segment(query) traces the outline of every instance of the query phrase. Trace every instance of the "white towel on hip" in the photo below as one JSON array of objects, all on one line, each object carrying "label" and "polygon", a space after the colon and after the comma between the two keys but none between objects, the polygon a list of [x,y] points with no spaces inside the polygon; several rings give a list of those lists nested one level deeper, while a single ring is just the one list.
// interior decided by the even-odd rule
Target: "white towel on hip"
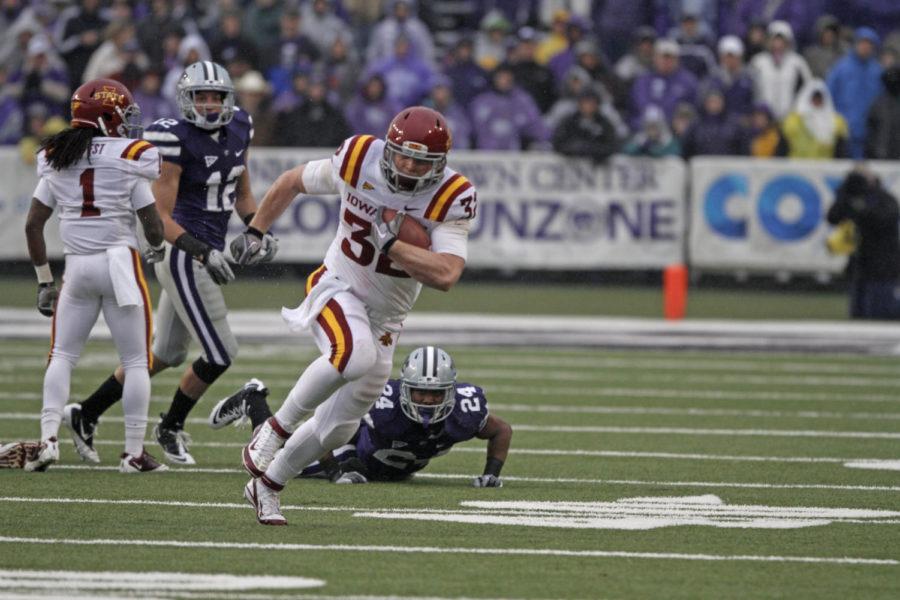
[{"label": "white towel on hip", "polygon": [[323,309],[329,300],[339,293],[350,289],[350,285],[340,279],[330,271],[326,271],[303,301],[298,307],[291,309],[283,307],[281,313],[290,330],[294,332],[304,332],[309,330],[313,322]]},{"label": "white towel on hip", "polygon": [[107,249],[109,271],[117,303],[120,307],[131,306],[144,306],[143,298],[137,279],[131,249],[126,246],[118,246]]}]

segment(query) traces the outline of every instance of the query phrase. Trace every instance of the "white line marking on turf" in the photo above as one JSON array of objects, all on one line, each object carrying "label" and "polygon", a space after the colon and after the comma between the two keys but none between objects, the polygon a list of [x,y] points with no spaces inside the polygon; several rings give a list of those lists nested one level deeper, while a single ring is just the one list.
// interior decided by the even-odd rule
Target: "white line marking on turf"
[{"label": "white line marking on turf", "polygon": [[7,570],[0,570],[0,588],[5,587],[25,589],[44,589],[55,590],[61,588],[80,590],[241,590],[268,589],[275,590],[292,589],[304,589],[325,586],[324,580],[302,577],[267,575],[244,575],[162,572],[121,572]]},{"label": "white line marking on turf", "polygon": [[786,411],[723,409],[689,408],[598,406],[524,404],[490,402],[490,406],[492,410],[515,412],[559,414],[616,414],[692,416],[725,416],[771,418],[848,419],[858,419],[889,420],[900,419],[900,413],[849,413],[830,411]]},{"label": "white line marking on turf", "polygon": [[693,554],[665,552],[645,552],[532,548],[435,547],[358,545],[339,544],[258,543],[166,540],[37,538],[0,536],[0,543],[91,546],[127,546],[255,550],[365,552],[370,553],[439,554],[461,554],[515,556],[544,556],[586,558],[617,558],[716,561],[779,562],[823,564],[847,564],[881,566],[900,566],[900,561],[892,559],[840,557],[737,555]]},{"label": "white line marking on turf", "polygon": [[610,502],[465,501],[460,503],[464,510],[435,512],[383,509],[376,511],[354,513],[354,517],[541,527],[585,529],[645,530],[674,526],[707,526],[721,528],[790,529],[828,525],[834,522],[867,522],[878,519],[878,523],[900,523],[900,511],[867,509],[749,505],[727,505],[716,495],[707,494],[694,496],[623,498]]},{"label": "white line marking on turf", "polygon": [[[654,435],[712,435],[735,436],[841,438],[846,439],[900,439],[900,432],[835,431],[829,430],[799,430],[700,428],[590,426],[533,425],[513,422],[512,427],[517,432],[542,433],[628,433]],[[40,415],[36,413],[9,412],[0,414],[0,419],[17,420],[39,420]],[[114,422],[122,422],[124,417],[104,417],[103,421]],[[207,423],[205,418],[188,419],[192,423]]]},{"label": "white line marking on turf", "polygon": [[900,460],[889,460],[867,459],[857,459],[845,463],[844,466],[848,468],[880,470],[891,470],[900,471]]},{"label": "white line marking on turf", "polygon": [[[640,480],[589,479],[573,478],[547,478],[503,475],[504,481],[518,481],[532,483],[561,483],[615,485],[643,485],[650,486],[730,488],[765,489],[814,489],[868,491],[900,491],[900,486],[835,485],[831,484],[782,484],[727,482],[652,481]],[[183,467],[176,466],[165,473],[241,474],[246,475],[244,469]],[[101,471],[118,471],[118,467],[110,466],[66,465],[54,464],[52,470]],[[430,479],[454,479],[470,481],[474,475],[468,474],[415,473],[417,478]]]}]

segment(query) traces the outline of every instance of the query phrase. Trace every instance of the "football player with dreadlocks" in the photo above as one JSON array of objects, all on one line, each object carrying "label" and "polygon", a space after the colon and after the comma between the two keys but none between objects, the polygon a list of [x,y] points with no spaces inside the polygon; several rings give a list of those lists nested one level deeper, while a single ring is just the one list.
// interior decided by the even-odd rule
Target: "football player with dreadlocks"
[{"label": "football player with dreadlocks", "polygon": [[[4,446],[3,455],[25,457],[24,468],[29,471],[43,471],[59,459],[57,436],[70,390],[71,374],[101,310],[120,357],[125,385],[122,389],[125,423],[125,452],[121,455],[120,470],[129,474],[165,470],[143,447],[151,389],[147,368],[152,366],[149,352],[152,308],[140,261],[136,222],[140,220],[150,248],[145,255],[150,263],[162,260],[164,225],[157,211],[150,185],[160,176],[160,154],[152,144],[139,139],[142,133],[140,110],[129,90],[121,83],[108,79],[95,79],[80,86],[71,97],[71,126],[43,141],[36,162],[40,179],[34,193],[25,228],[28,250],[38,277],[37,309],[53,319],[50,356],[44,379],[41,418],[41,444],[37,455],[18,452],[16,446]],[[64,286],[58,292],[47,259],[44,227],[56,208],[65,257]]]},{"label": "football player with dreadlocks", "polygon": [[[177,85],[177,97],[182,119],[158,119],[148,129],[144,137],[155,144],[163,158],[161,177],[152,189],[166,228],[165,258],[154,267],[163,290],[158,305],[151,376],[167,368],[180,365],[187,359],[191,337],[199,343],[203,353],[185,370],[168,410],[153,431],[169,462],[185,465],[196,464],[188,449],[190,438],[184,430],[185,418],[202,395],[228,368],[237,353],[237,343],[226,318],[227,309],[220,287],[235,278],[223,252],[228,222],[234,210],[246,224],[252,220],[257,206],[249,186],[248,147],[253,135],[252,118],[234,104],[235,91],[230,77],[222,66],[205,60],[188,65]],[[65,418],[80,456],[88,462],[100,462],[92,442],[98,418],[122,396],[123,371],[121,365],[86,401],[66,406]],[[252,262],[270,261],[278,248],[274,238],[267,234],[261,236],[261,249]]]},{"label": "football player with dreadlocks", "polygon": [[[307,279],[306,297],[298,309],[281,311],[291,330],[311,332],[322,355],[307,366],[277,413],[261,427],[243,455],[246,468],[255,476],[245,485],[245,497],[256,510],[259,523],[283,526],[278,494],[287,482],[322,455],[346,443],[355,433],[358,423],[381,393],[391,372],[397,336],[423,285],[447,292],[456,284],[465,267],[469,229],[476,212],[475,188],[465,177],[446,166],[452,138],[445,118],[433,109],[419,106],[402,109],[391,122],[384,140],[363,134],[347,139],[330,158],[307,162],[282,173],[268,190],[247,230],[232,240],[231,253],[239,264],[251,263],[265,248],[264,234],[299,194],[340,195],[339,226],[323,262]],[[430,248],[421,247],[401,237],[401,228],[429,234]]]},{"label": "football player with dreadlocks", "polygon": [[[398,379],[390,379],[371,409],[361,420],[350,442],[302,470],[299,477],[327,478],[336,483],[365,483],[369,481],[397,481],[407,479],[427,465],[431,459],[449,452],[453,445],[475,438],[487,440],[487,457],[483,474],[473,479],[474,487],[502,487],[500,473],[508,454],[512,433],[512,427],[502,419],[490,413],[483,388],[457,381],[457,372],[450,355],[439,347],[428,346],[415,349],[404,360]],[[210,414],[209,423],[215,430],[246,417],[250,419],[255,430],[272,416],[266,400],[269,391],[259,379],[252,379],[239,391],[218,403]]]}]

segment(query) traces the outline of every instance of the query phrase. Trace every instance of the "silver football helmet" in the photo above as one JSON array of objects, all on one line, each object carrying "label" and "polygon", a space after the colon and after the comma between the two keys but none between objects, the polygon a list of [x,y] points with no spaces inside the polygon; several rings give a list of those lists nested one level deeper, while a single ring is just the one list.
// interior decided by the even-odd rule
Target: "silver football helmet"
[{"label": "silver football helmet", "polygon": [[[415,348],[406,358],[400,372],[400,402],[403,413],[412,420],[427,425],[445,420],[451,413],[454,406],[457,373],[452,358],[442,349],[432,346]],[[411,390],[443,390],[443,399],[437,404],[414,403]]]},{"label": "silver football helmet", "polygon": [[[224,67],[211,61],[198,61],[186,67],[177,85],[177,101],[182,114],[187,121],[203,129],[213,130],[228,124],[234,116],[235,104],[235,90],[232,80]],[[201,113],[197,109],[195,101],[195,94],[200,91],[210,91],[219,91],[222,95],[222,108],[218,112],[210,114]]]}]

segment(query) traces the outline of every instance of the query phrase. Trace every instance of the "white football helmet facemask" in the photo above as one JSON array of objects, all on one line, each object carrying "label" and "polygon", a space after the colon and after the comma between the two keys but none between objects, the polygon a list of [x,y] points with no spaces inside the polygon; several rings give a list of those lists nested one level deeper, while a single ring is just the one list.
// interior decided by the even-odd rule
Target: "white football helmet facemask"
[{"label": "white football helmet facemask", "polygon": [[[233,83],[225,68],[218,64],[210,61],[199,61],[187,66],[178,82],[176,95],[178,104],[184,118],[189,122],[202,129],[213,130],[228,124],[233,119],[235,108],[235,92]],[[195,99],[195,94],[200,91],[216,91],[222,95],[222,107],[218,112],[209,114],[197,110]]]},{"label": "white football helmet facemask", "polygon": [[[400,374],[400,403],[403,413],[412,420],[427,425],[442,421],[450,415],[454,407],[457,373],[451,357],[442,349],[432,346],[414,349],[404,361]],[[443,399],[437,404],[428,404],[413,402],[411,390],[443,390]]]}]

